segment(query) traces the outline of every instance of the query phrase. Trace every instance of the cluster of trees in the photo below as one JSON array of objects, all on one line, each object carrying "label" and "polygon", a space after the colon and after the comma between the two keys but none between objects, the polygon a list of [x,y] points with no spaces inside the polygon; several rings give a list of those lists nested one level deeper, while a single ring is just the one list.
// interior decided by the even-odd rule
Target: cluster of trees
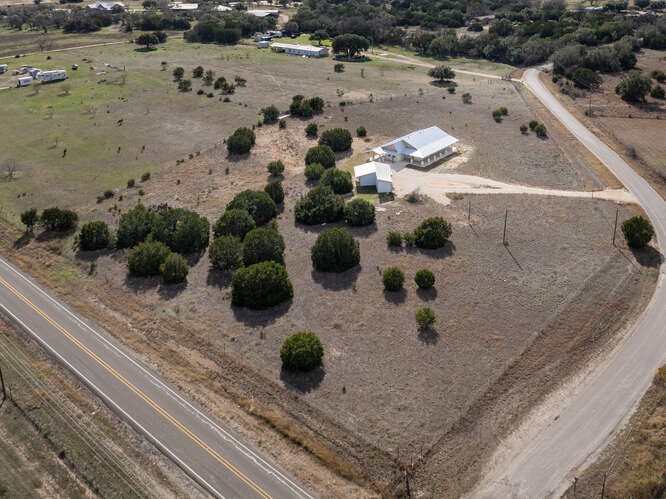
[{"label": "cluster of trees", "polygon": [[157,31],[150,33],[143,33],[135,39],[136,44],[143,45],[148,49],[153,45],[161,44],[166,42],[167,37],[167,33],[163,31]]},{"label": "cluster of trees", "polygon": [[227,138],[227,149],[230,154],[240,155],[249,153],[255,143],[256,139],[255,132],[246,127],[242,127],[235,130],[232,135]]},{"label": "cluster of trees", "polygon": [[321,114],[323,111],[325,103],[321,97],[315,96],[310,98],[306,98],[302,95],[296,95],[292,97],[292,103],[290,104],[289,111],[292,116],[297,116],[307,118],[311,117],[316,114]]},{"label": "cluster of trees", "polygon": [[53,28],[58,29],[62,28],[66,33],[83,32],[94,32],[121,20],[123,16],[122,9],[111,12],[100,11],[96,9],[81,8],[77,7],[67,10],[62,9],[57,10],[48,5],[34,5],[9,6],[4,13],[0,12],[0,17],[5,17],[6,25],[12,29],[21,30],[26,27],[31,30],[39,30],[46,33]]},{"label": "cluster of trees", "polygon": [[415,246],[424,249],[436,249],[444,247],[448,241],[452,233],[452,225],[441,217],[437,216],[424,219],[413,231],[403,234],[397,231],[389,231],[387,234],[387,245],[393,247],[402,247],[403,243],[408,247]]},{"label": "cluster of trees", "polygon": [[621,81],[616,86],[615,91],[622,99],[628,102],[645,102],[647,94],[651,94],[653,97],[663,99],[664,97],[664,89],[657,84],[653,89],[651,77],[636,70],[632,70],[622,77]]},{"label": "cluster of trees", "polygon": [[367,38],[358,34],[350,33],[345,33],[333,38],[332,45],[333,52],[337,54],[344,54],[347,59],[352,59],[356,57],[360,57],[364,51],[368,50],[370,44]]},{"label": "cluster of trees", "polygon": [[169,11],[159,14],[150,11],[127,14],[123,17],[124,29],[128,32],[135,30],[147,31],[170,30],[188,30],[192,27],[189,19],[182,15],[177,15]]},{"label": "cluster of trees", "polygon": [[347,129],[341,128],[333,128],[327,130],[322,133],[319,142],[320,145],[327,145],[335,152],[343,152],[348,151],[351,147],[353,139],[351,134]]},{"label": "cluster of trees", "polygon": [[35,208],[24,211],[20,216],[21,222],[25,225],[28,232],[32,232],[37,224],[41,223],[45,230],[55,232],[64,232],[75,228],[78,221],[78,214],[72,210],[55,207],[51,207],[43,210],[41,216]]},{"label": "cluster of trees", "polygon": [[202,16],[197,24],[189,31],[184,34],[186,40],[190,42],[226,44],[235,44],[243,37],[250,37],[255,33],[275,29],[276,20],[270,16],[264,18],[260,18],[240,11],[234,11],[221,15],[206,14]]}]

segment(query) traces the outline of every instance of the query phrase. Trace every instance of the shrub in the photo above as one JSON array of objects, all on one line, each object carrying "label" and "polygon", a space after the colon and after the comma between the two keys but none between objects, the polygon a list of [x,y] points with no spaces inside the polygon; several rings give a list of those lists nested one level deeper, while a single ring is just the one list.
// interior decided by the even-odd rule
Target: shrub
[{"label": "shrub", "polygon": [[644,75],[640,72],[636,70],[628,72],[621,80],[618,84],[615,89],[616,94],[620,95],[622,99],[628,102],[645,102],[645,96],[650,92],[651,86],[651,80],[649,76]]},{"label": "shrub", "polygon": [[317,270],[325,272],[343,272],[359,264],[360,260],[360,255],[359,244],[348,229],[344,228],[328,229],[320,233],[314,245],[311,250],[311,257],[313,265]]},{"label": "shrub", "polygon": [[160,267],[160,273],[164,282],[168,284],[173,284],[180,283],[185,281],[189,272],[189,266],[186,260],[180,255],[176,253],[171,253],[166,258]]},{"label": "shrub", "polygon": [[449,66],[440,65],[436,67],[429,70],[427,74],[431,77],[436,79],[440,81],[451,80],[455,78],[456,74]]},{"label": "shrub", "polygon": [[311,225],[334,222],[342,219],[344,208],[344,201],[341,196],[335,194],[329,186],[321,185],[309,191],[307,195],[301,198],[296,204],[294,209],[296,222],[303,224]]},{"label": "shrub", "polygon": [[320,145],[327,145],[335,152],[341,152],[348,151],[351,147],[353,140],[351,134],[348,130],[341,128],[333,128],[327,130],[322,133],[319,142]]},{"label": "shrub", "polygon": [[527,134],[528,128],[528,126],[524,124],[521,124],[520,126],[520,130],[522,134]]},{"label": "shrub", "polygon": [[232,304],[253,309],[263,309],[271,307],[291,298],[293,294],[293,287],[283,266],[273,261],[266,261],[238,269],[233,275],[231,285]]},{"label": "shrub", "polygon": [[456,89],[454,88],[456,87],[450,86],[447,89],[448,93],[450,94],[454,94]]},{"label": "shrub", "polygon": [[502,116],[503,116],[500,110],[498,109],[497,109],[492,112],[493,119],[498,123],[502,121]]},{"label": "shrub", "polygon": [[344,206],[344,218],[347,223],[353,226],[365,226],[374,223],[375,219],[375,208],[373,204],[366,200],[361,198],[355,198]]},{"label": "shrub", "polygon": [[367,136],[367,131],[365,127],[361,126],[356,129],[356,136],[362,138]]},{"label": "shrub", "polygon": [[651,97],[658,99],[664,99],[666,96],[666,92],[662,86],[656,85],[651,91],[650,93]]},{"label": "shrub", "polygon": [[342,63],[338,63],[334,64],[334,72],[339,73],[345,72],[344,71],[344,64]]},{"label": "shrub", "polygon": [[61,232],[73,229],[75,227],[78,220],[78,216],[76,212],[66,209],[61,209],[57,207],[51,207],[43,210],[40,218],[41,222],[47,230],[52,231]]},{"label": "shrub", "polygon": [[657,70],[653,70],[651,73],[651,77],[655,79],[657,82],[661,83],[665,83],[666,81],[666,73],[663,72],[665,71]]},{"label": "shrub", "polygon": [[151,176],[150,172],[146,172],[142,174],[140,178],[141,180],[141,182],[145,182],[149,180]]},{"label": "shrub", "polygon": [[265,186],[264,190],[271,198],[276,204],[281,204],[283,201],[285,196],[284,189],[280,180],[276,180],[271,182],[270,182]]},{"label": "shrub", "polygon": [[171,253],[170,249],[163,243],[158,241],[144,241],[132,249],[128,256],[128,269],[130,274],[134,276],[148,276],[160,274],[160,267]]},{"label": "shrub", "polygon": [[388,246],[393,247],[401,247],[402,245],[402,234],[398,231],[389,231],[386,238]]},{"label": "shrub", "polygon": [[326,170],[325,170],[321,177],[321,184],[330,186],[335,194],[345,194],[353,191],[353,181],[350,172],[338,169],[339,168],[331,168]]},{"label": "shrub", "polygon": [[237,155],[249,153],[252,147],[254,146],[256,138],[253,131],[246,127],[240,127],[230,136],[227,139],[227,149],[230,154],[237,154]]},{"label": "shrub", "polygon": [[415,277],[415,282],[419,288],[423,289],[427,289],[432,288],[435,282],[435,276],[430,270],[426,269],[421,269],[416,272]]},{"label": "shrub", "polygon": [[234,236],[242,240],[248,232],[256,227],[256,223],[249,213],[249,212],[243,209],[227,209],[222,216],[220,216],[213,226],[213,231],[216,238],[225,235]]},{"label": "shrub", "polygon": [[472,102],[472,97],[470,93],[466,92],[467,93],[463,93],[461,97],[464,104],[471,104]]},{"label": "shrub", "polygon": [[275,123],[278,119],[280,113],[278,108],[274,105],[270,105],[270,106],[263,108],[261,111],[263,118],[264,123],[269,124]]},{"label": "shrub", "polygon": [[230,235],[223,235],[214,239],[209,248],[209,260],[213,268],[220,270],[231,270],[240,267],[243,263],[243,245],[241,241],[238,237]]},{"label": "shrub", "polygon": [[323,174],[325,169],[321,164],[317,163],[310,163],[305,168],[305,176],[307,180],[312,181],[319,180]]},{"label": "shrub", "polygon": [[168,246],[171,250],[180,253],[190,253],[202,251],[208,246],[210,229],[210,225],[208,219],[193,211],[187,210],[183,208],[169,208],[160,212],[154,224],[151,234],[154,239],[162,242]]},{"label": "shrub", "polygon": [[415,235],[411,232],[407,232],[402,235],[406,247],[410,248],[415,246]]},{"label": "shrub", "polygon": [[502,116],[506,116],[510,113],[508,113],[508,109],[505,107],[503,106],[498,109]]},{"label": "shrub", "polygon": [[135,185],[135,180],[134,178],[127,180],[127,188],[133,188]]},{"label": "shrub", "polygon": [[286,120],[282,119],[280,121],[279,119],[278,125],[279,129],[285,129],[287,127],[287,123]]},{"label": "shrub", "polygon": [[178,87],[179,91],[184,92],[190,92],[192,87],[191,80],[187,79],[184,80],[180,80],[178,84]]},{"label": "shrub", "polygon": [[311,332],[298,332],[288,337],[284,342],[281,348],[280,353],[283,368],[288,370],[305,371],[309,371],[321,365],[324,352],[322,344],[317,336]]},{"label": "shrub", "polygon": [[654,230],[650,222],[642,216],[635,216],[624,221],[621,226],[627,245],[631,248],[638,249],[644,248],[650,241],[654,235]]},{"label": "shrub", "polygon": [[414,231],[416,246],[428,249],[435,249],[443,247],[446,243],[452,232],[452,228],[450,223],[446,221],[440,216],[425,219]]},{"label": "shrub", "polygon": [[204,68],[200,65],[193,69],[192,76],[194,78],[200,78],[202,77],[204,72]]},{"label": "shrub", "polygon": [[79,248],[84,251],[93,251],[106,248],[111,244],[111,234],[107,224],[102,221],[94,221],[83,225],[79,235]]},{"label": "shrub", "polygon": [[305,166],[313,163],[317,163],[321,164],[325,168],[330,168],[335,166],[335,154],[333,150],[327,145],[319,145],[309,149],[306,154],[305,159]]},{"label": "shrub", "polygon": [[307,99],[306,99],[301,95],[295,95],[292,99],[289,110],[291,115],[303,117],[307,118],[322,112],[325,104],[323,99],[317,96]]},{"label": "shrub", "polygon": [[243,261],[246,266],[265,261],[274,261],[281,264],[285,264],[283,255],[285,247],[284,241],[281,235],[273,228],[256,228],[249,232],[246,236],[243,242]]},{"label": "shrub", "polygon": [[277,176],[281,175],[284,171],[285,167],[284,163],[280,160],[275,160],[277,161],[272,161],[267,165],[267,169],[270,174],[274,176]]},{"label": "shrub", "polygon": [[184,75],[184,68],[180,67],[176,67],[173,71],[172,73],[174,78],[176,81],[180,81]]},{"label": "shrub", "polygon": [[32,231],[34,227],[39,220],[39,215],[36,208],[32,208],[21,213],[20,218],[22,223],[26,226],[26,230]]},{"label": "shrub", "polygon": [[435,324],[436,320],[436,316],[434,311],[429,307],[423,307],[417,311],[415,316],[417,324],[420,330],[427,330]]},{"label": "shrub", "polygon": [[318,125],[315,123],[310,123],[306,126],[305,130],[306,136],[308,138],[316,138],[318,135]]},{"label": "shrub", "polygon": [[543,123],[539,123],[535,128],[534,130],[538,138],[547,138],[547,130],[544,124]]},{"label": "shrub", "polygon": [[403,272],[400,268],[396,267],[387,267],[382,273],[382,280],[384,287],[385,291],[400,291],[403,287],[405,277]]},{"label": "shrub", "polygon": [[126,248],[135,246],[144,241],[153,229],[158,215],[141,204],[139,204],[121,216],[119,226],[116,237],[116,246],[119,248]]},{"label": "shrub", "polygon": [[257,226],[264,225],[277,215],[277,208],[275,203],[267,193],[262,191],[245,190],[235,196],[226,208],[227,210],[234,209],[242,209],[247,211],[254,220]]},{"label": "shrub", "polygon": [[535,129],[539,124],[540,123],[536,120],[532,120],[529,122],[529,126],[530,130],[534,131]]}]

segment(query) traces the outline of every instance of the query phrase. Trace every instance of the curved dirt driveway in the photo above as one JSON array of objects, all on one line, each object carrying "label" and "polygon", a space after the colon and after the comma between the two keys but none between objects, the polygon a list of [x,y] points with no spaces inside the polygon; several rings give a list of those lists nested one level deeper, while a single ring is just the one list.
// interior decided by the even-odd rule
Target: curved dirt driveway
[{"label": "curved dirt driveway", "polygon": [[[661,265],[654,295],[640,318],[631,326],[625,337],[606,358],[573,386],[566,387],[557,394],[558,403],[536,409],[531,417],[503,443],[493,457],[487,474],[470,496],[477,498],[515,497],[534,498],[561,495],[568,487],[572,478],[591,461],[628,419],[648,387],[655,372],[664,361],[666,350],[666,265]],[[647,213],[655,229],[658,241],[666,242],[666,202],[620,157],[572,116],[542,84],[537,69],[528,69],[523,76],[523,83],[622,183],[635,197]]]}]

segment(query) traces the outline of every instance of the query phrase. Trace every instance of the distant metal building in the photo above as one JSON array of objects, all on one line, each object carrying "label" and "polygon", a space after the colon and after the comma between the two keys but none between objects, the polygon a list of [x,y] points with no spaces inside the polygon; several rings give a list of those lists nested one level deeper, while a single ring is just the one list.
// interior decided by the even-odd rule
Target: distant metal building
[{"label": "distant metal building", "polygon": [[311,57],[324,57],[328,56],[329,47],[322,46],[318,46],[282,43],[277,42],[272,44],[271,45],[271,49],[275,52],[283,52],[287,54]]}]

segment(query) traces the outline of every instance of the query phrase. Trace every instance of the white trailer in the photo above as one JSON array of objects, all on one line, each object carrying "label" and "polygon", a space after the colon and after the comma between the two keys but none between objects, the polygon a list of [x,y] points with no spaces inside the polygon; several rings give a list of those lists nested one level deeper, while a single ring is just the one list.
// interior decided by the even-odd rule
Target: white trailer
[{"label": "white trailer", "polygon": [[52,70],[50,71],[44,71],[37,73],[36,78],[40,80],[45,83],[66,80],[68,77],[66,70]]},{"label": "white trailer", "polygon": [[28,86],[32,84],[34,80],[32,76],[24,76],[26,77],[22,77],[18,78],[17,88],[18,87],[24,87]]},{"label": "white trailer", "polygon": [[8,71],[8,64],[0,64],[0,74],[4,73]]}]

